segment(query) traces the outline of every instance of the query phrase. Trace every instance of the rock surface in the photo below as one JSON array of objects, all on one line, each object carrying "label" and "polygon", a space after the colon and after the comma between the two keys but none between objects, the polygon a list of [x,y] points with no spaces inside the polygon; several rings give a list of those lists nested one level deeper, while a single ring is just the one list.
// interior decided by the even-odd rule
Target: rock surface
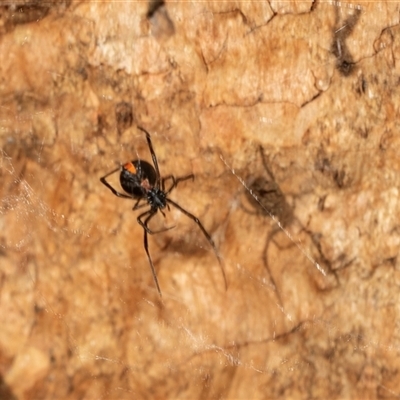
[{"label": "rock surface", "polygon": [[[239,399],[291,398],[368,399],[399,396],[399,241],[399,160],[398,156],[400,55],[399,3],[393,2],[200,2],[67,2],[44,6],[33,2],[0,8],[1,177],[0,348],[0,398],[26,399],[234,398]],[[158,297],[143,246],[143,231],[132,208],[135,202],[115,197],[98,179],[124,162],[140,158],[152,161],[140,125],[150,132],[162,176],[195,174],[195,180],[180,183],[169,196],[200,219],[219,249],[229,284],[226,292],[216,256],[196,224],[172,207],[152,220],[152,229],[175,228],[149,237],[149,246],[164,297]],[[118,189],[118,173],[109,178]]]}]

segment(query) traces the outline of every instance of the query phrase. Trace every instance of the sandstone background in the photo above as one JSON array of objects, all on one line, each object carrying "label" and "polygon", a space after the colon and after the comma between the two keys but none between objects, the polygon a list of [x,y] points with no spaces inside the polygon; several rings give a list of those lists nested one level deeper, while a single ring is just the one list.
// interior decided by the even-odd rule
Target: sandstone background
[{"label": "sandstone background", "polygon": [[[262,1],[209,1],[150,3],[142,1],[0,3],[0,139],[2,147],[0,162],[0,399],[266,399],[283,398],[360,399],[400,397],[400,356],[399,183],[400,31],[398,2]],[[177,226],[172,230],[150,237],[151,250],[164,298],[158,296],[143,247],[143,231],[131,209],[134,203],[114,196],[98,180],[121,163],[138,158],[151,159],[139,124],[150,131],[162,174],[180,176],[194,173],[197,178],[180,184],[170,197],[199,217],[212,236],[224,260],[228,283],[226,292],[216,256],[196,225],[174,208],[154,220],[154,227]],[[260,153],[260,147],[282,195],[271,211],[267,194],[271,179]],[[259,193],[260,206],[248,192]],[[109,180],[118,186],[118,173]]]}]

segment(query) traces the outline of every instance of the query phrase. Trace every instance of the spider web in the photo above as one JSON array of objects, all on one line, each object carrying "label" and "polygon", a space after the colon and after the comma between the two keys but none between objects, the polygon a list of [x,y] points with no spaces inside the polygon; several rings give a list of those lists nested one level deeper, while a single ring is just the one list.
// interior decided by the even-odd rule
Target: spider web
[{"label": "spider web", "polygon": [[[3,90],[0,223],[2,227],[0,281],[0,398],[280,398],[333,398],[398,397],[398,261],[398,162],[396,157],[398,104],[395,90],[399,75],[396,64],[398,4],[389,5],[392,20],[371,18],[385,13],[362,4],[324,3],[291,5],[287,3],[254,3],[258,13],[247,3],[219,3],[212,6],[171,4],[152,13],[150,22],[157,31],[157,40],[142,33],[139,15],[146,15],[147,3],[108,3],[113,17],[98,18],[92,8],[102,4],[72,5],[61,17],[66,34],[57,41],[40,32],[56,33],[63,10],[43,11],[41,23],[29,25],[33,17],[15,26],[8,22],[0,51],[31,58],[32,75],[5,59],[2,75],[17,77]],[[150,249],[163,293],[162,301],[157,294],[143,247],[143,233],[130,202],[111,196],[98,179],[119,164],[136,157],[151,161],[143,135],[135,129],[137,124],[146,126],[152,137],[162,176],[196,174],[196,181],[181,183],[170,197],[201,219],[222,254],[229,285],[226,292],[215,255],[197,226],[173,208],[154,220],[154,229],[175,225],[173,230],[150,237]],[[273,39],[300,20],[300,54],[307,54],[313,69],[300,57],[284,63],[288,72],[273,82],[263,77],[263,95],[241,83],[222,85],[221,74],[241,76],[240,63],[232,56],[241,47],[250,49],[253,39],[260,54],[279,58]],[[277,182],[295,215],[287,226],[265,207],[249,185],[252,177],[267,176],[256,149],[262,144]],[[181,43],[170,38],[182,38],[182,22],[193,18],[202,36],[189,30],[190,43],[199,51],[186,58],[180,55]],[[318,20],[331,22],[329,41],[313,36],[305,20],[295,19],[307,14]],[[248,58],[249,76],[264,76],[262,66]],[[36,62],[37,55],[44,42],[52,49],[62,49]],[[208,69],[207,75],[195,75],[191,59]],[[267,75],[282,71],[282,64],[272,62]],[[259,203],[259,209],[249,204],[247,192]],[[281,43],[284,60],[289,60],[288,49]],[[58,65],[57,58],[68,60],[67,67]],[[303,45],[308,39],[315,44],[311,50]],[[249,36],[245,46],[235,43]],[[266,248],[270,232],[276,232]]]}]

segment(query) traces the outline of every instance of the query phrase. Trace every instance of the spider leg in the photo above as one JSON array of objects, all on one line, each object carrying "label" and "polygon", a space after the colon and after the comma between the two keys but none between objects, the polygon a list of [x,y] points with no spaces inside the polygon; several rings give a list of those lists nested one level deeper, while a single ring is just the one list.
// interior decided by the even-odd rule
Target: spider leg
[{"label": "spider leg", "polygon": [[133,197],[126,194],[120,192],[115,189],[107,182],[106,178],[116,172],[120,170],[119,166],[117,169],[115,169],[104,176],[100,178],[100,180],[106,187],[110,189],[113,194],[118,197],[130,199]]},{"label": "spider leg", "polygon": [[269,276],[269,278],[277,297],[280,305],[282,306],[282,300],[279,293],[277,286],[271,271],[268,264],[268,251],[269,245],[275,235],[280,230],[275,228],[270,231],[267,237],[267,238],[263,253],[263,262]]},{"label": "spider leg", "polygon": [[265,157],[263,146],[262,148],[261,144],[259,148],[261,156],[263,164],[263,165],[265,169],[268,173],[274,182],[275,181],[276,181],[271,169],[270,168],[268,164],[268,162],[266,156]]},{"label": "spider leg", "polygon": [[[172,229],[176,227],[175,226],[164,228],[157,231],[154,231],[149,228],[148,225],[149,220],[156,214],[158,210],[161,212],[163,211],[160,209],[154,208],[156,209],[151,209],[141,214],[137,217],[137,221],[148,234],[156,234],[164,232]],[[142,219],[145,215],[150,214],[150,216],[145,219],[143,223]]]},{"label": "spider leg", "polygon": [[[189,175],[182,177],[175,178],[173,175],[169,175],[163,178],[161,184],[162,189],[165,193],[167,196],[179,183],[180,182],[190,179],[194,180],[194,176],[193,174],[189,174]],[[167,190],[165,192],[165,182],[170,179],[172,179],[172,183],[171,187]]]},{"label": "spider leg", "polygon": [[153,147],[151,140],[150,134],[143,128],[138,126],[138,129],[145,133],[148,145],[152,158],[156,173],[156,181],[155,186],[158,187],[160,186],[160,182],[161,178],[160,177],[160,173],[157,158],[155,153]]},{"label": "spider leg", "polygon": [[172,187],[176,186],[176,179],[173,175],[169,175],[163,178],[162,179],[161,184],[161,188],[166,194],[172,190],[170,189],[169,188],[168,192],[166,192],[165,187],[165,182],[170,179],[172,179]]},{"label": "spider leg", "polygon": [[133,211],[149,205],[147,202],[143,203],[144,204],[140,204],[139,205],[140,201],[145,200],[142,198],[138,198],[138,199],[135,204],[133,208],[132,209]]},{"label": "spider leg", "polygon": [[[158,209],[150,209],[140,215],[137,220],[139,224],[143,227],[144,231],[144,246],[148,259],[155,284],[160,297],[162,297],[162,296],[155,269],[152,259],[149,252],[148,245],[148,233],[152,233],[148,231],[147,224],[156,213]],[[140,218],[146,216],[147,214],[147,216],[144,221],[143,223]]]},{"label": "spider leg", "polygon": [[217,258],[220,266],[224,281],[225,285],[225,289],[227,290],[227,281],[225,271],[223,267],[222,260],[222,259],[213,240],[202,224],[198,218],[189,212],[187,211],[178,204],[170,199],[166,199],[168,203],[169,203],[195,222],[201,230],[209,243],[212,247]]}]

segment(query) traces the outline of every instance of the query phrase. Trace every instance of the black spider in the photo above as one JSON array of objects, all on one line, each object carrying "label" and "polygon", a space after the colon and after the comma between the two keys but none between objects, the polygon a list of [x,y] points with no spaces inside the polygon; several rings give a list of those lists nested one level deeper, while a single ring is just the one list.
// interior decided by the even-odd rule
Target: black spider
[{"label": "black spider", "polygon": [[[145,133],[148,145],[152,158],[154,167],[149,163],[140,159],[125,163],[123,166],[113,170],[99,179],[103,184],[110,189],[113,194],[119,197],[136,200],[133,211],[146,206],[151,206],[148,210],[144,212],[137,217],[137,221],[144,228],[144,246],[158,292],[161,298],[161,292],[153,262],[149,253],[147,234],[154,234],[166,231],[174,227],[170,227],[156,231],[152,231],[147,225],[159,210],[165,218],[163,209],[172,205],[192,220],[197,224],[212,247],[220,265],[226,288],[227,284],[225,272],[223,268],[221,258],[213,240],[198,218],[183,208],[167,196],[180,182],[190,179],[195,179],[193,174],[176,178],[172,174],[161,179],[157,159],[151,141],[150,135],[144,128],[137,127]],[[106,180],[105,178],[120,170],[120,182],[121,186],[126,193],[122,193],[113,188]],[[166,191],[165,182],[170,179],[173,183]]]}]

